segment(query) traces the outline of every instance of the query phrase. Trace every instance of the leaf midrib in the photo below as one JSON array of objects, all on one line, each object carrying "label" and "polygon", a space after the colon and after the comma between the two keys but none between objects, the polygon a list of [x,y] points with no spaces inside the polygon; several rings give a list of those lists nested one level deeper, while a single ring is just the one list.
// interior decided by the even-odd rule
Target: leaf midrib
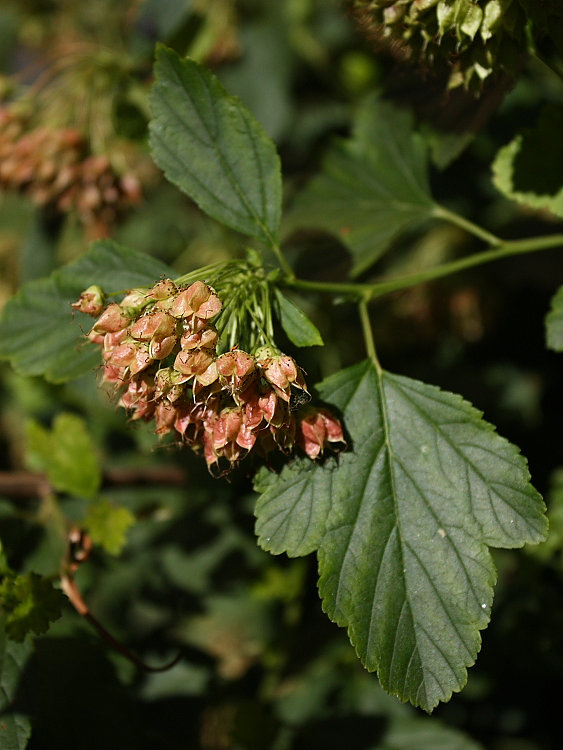
[{"label": "leaf midrib", "polygon": [[[395,526],[399,540],[400,558],[400,567],[403,572],[404,580],[405,602],[408,606],[411,618],[414,625],[415,619],[408,589],[406,573],[403,532],[401,526],[401,519],[398,510],[397,496],[398,495],[394,473],[392,470],[392,462],[394,459],[394,453],[390,438],[390,427],[386,401],[384,397],[383,377],[384,373],[378,362],[374,362],[372,368],[376,376],[378,387],[378,395],[379,399],[384,431],[384,443],[387,448],[387,460],[393,501],[395,520]],[[414,631],[414,639],[421,664],[420,653],[418,638],[415,626]],[[396,639],[393,646],[393,653],[391,659],[391,663],[395,659]],[[422,667],[422,672],[424,676],[424,667]],[[370,634],[371,632],[371,620],[370,622]],[[414,648],[411,657],[414,655]]]}]

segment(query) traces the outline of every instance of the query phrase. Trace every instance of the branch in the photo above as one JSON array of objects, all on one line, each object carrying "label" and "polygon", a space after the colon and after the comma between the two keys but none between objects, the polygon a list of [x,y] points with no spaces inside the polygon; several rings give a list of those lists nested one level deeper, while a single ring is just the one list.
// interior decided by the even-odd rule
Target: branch
[{"label": "branch", "polygon": [[99,634],[109,645],[137,666],[145,671],[152,672],[161,672],[169,670],[179,662],[182,654],[178,654],[172,661],[162,666],[156,667],[148,665],[130,651],[120,642],[112,636],[90,611],[82,596],[72,575],[69,572],[61,577],[61,581],[62,589],[75,609]]},{"label": "branch", "polygon": [[[184,470],[176,466],[159,466],[155,467],[141,467],[112,469],[105,471],[103,479],[104,486],[143,485],[149,484],[162,485],[184,485],[187,481],[187,476]],[[0,496],[11,498],[30,497],[46,498],[52,492],[52,488],[46,475],[37,473],[22,471],[2,471],[0,475]]]},{"label": "branch", "polygon": [[88,559],[91,549],[91,542],[89,536],[78,528],[72,528],[68,535],[68,546],[66,570],[61,576],[61,583],[62,589],[75,609],[98,633],[109,645],[138,667],[149,672],[162,672],[171,669],[181,658],[180,652],[171,662],[159,667],[155,667],[148,665],[135,655],[113,636],[106,629],[89,610],[74,579],[74,573],[83,562]]},{"label": "branch", "polygon": [[481,265],[504,258],[516,255],[548,249],[563,247],[563,234],[559,234],[512,241],[505,241],[491,249],[431,268],[416,273],[371,283],[337,282],[326,282],[295,279],[285,279],[280,283],[289,288],[327,293],[348,295],[365,299],[372,299],[442,277],[450,275],[475,266]]}]

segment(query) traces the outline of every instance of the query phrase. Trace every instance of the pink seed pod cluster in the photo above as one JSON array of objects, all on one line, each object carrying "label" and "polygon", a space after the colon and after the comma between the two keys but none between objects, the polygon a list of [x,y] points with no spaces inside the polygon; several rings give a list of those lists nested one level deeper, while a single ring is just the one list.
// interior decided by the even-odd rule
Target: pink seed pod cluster
[{"label": "pink seed pod cluster", "polygon": [[183,287],[166,278],[147,290],[130,290],[120,303],[107,304],[102,290],[92,285],[72,307],[97,318],[87,338],[101,347],[104,362],[103,380],[114,385],[119,396],[119,404],[127,410],[133,420],[154,420],[156,433],[160,435],[171,433],[204,457],[211,472],[218,475],[228,471],[252,451],[263,456],[276,449],[288,454],[297,445],[312,459],[318,458],[328,446],[335,450],[344,445],[342,425],[328,410],[302,405],[310,400],[303,372],[294,359],[271,346],[262,346],[252,354],[236,347],[218,355],[218,332],[211,320],[221,312],[222,303],[213,288],[200,280]]},{"label": "pink seed pod cluster", "polygon": [[30,197],[36,204],[48,207],[62,214],[75,211],[93,238],[107,236],[113,225],[128,208],[141,200],[141,189],[137,178],[131,174],[117,176],[106,156],[89,154],[86,140],[77,130],[70,128],[55,130],[44,128],[26,130],[25,124],[11,107],[0,107],[0,189],[21,192]]}]

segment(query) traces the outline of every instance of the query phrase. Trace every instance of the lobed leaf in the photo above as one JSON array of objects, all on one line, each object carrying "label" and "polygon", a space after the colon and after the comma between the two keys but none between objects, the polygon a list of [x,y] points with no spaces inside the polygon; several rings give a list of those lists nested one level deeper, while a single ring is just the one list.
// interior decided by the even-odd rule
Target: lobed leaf
[{"label": "lobed leaf", "polygon": [[326,523],[331,507],[331,502],[334,495],[333,478],[338,467],[335,459],[331,459],[319,470],[317,466],[305,458],[294,462],[285,467],[279,476],[264,468],[257,473],[254,480],[254,488],[260,495],[256,504],[256,532],[260,546],[264,549],[274,554],[285,552],[291,557],[303,556],[315,551],[319,546],[325,533]]},{"label": "lobed leaf", "polygon": [[25,665],[33,650],[32,642],[16,643],[8,639],[5,629],[5,614],[0,619],[0,712],[1,716],[0,727],[0,746],[5,750],[26,750],[31,733],[31,724],[29,718],[14,711],[12,706]]},{"label": "lobed leaf", "polygon": [[230,95],[212,73],[193,60],[180,58],[174,51],[161,45],[158,49],[155,70],[155,82],[151,91],[150,100],[154,118],[150,124],[150,142],[154,160],[163,170],[167,178],[195,201],[203,211],[224,224],[242,233],[259,239],[271,246],[277,244],[281,213],[281,171],[279,158],[274,144],[248,110],[238,99]]},{"label": "lobed leaf", "polygon": [[108,240],[94,242],[88,251],[77,260],[56,271],[47,278],[28,283],[7,303],[0,317],[0,359],[10,360],[15,370],[24,375],[42,375],[51,382],[58,383],[83,375],[99,366],[99,348],[86,342],[84,334],[92,327],[92,318],[81,313],[73,313],[70,306],[88,286],[95,283],[110,292],[151,285],[162,275],[173,276],[173,272],[165,265],[151,257],[126,248]]},{"label": "lobed leaf", "polygon": [[22,575],[8,575],[3,578],[0,584],[0,608],[5,615],[4,622],[5,633],[11,639],[17,642],[22,642],[30,632],[39,636],[47,631],[51,622],[59,619],[66,598],[62,592],[54,587],[52,582],[34,572],[29,572]]},{"label": "lobed leaf", "polygon": [[276,310],[281,326],[290,340],[294,345],[299,347],[322,346],[324,342],[318,329],[302,311],[277,288],[275,290]]},{"label": "lobed leaf", "polygon": [[367,269],[387,250],[394,239],[415,224],[432,216],[435,206],[430,193],[427,174],[427,152],[421,137],[414,132],[410,115],[374,98],[369,98],[359,112],[351,139],[337,142],[329,151],[322,165],[322,172],[312,180],[297,197],[287,219],[286,232],[299,228],[321,229],[337,234],[353,255],[352,275],[356,275]]},{"label": "lobed leaf", "polygon": [[28,461],[32,468],[46,473],[53,488],[59,491],[88,498],[94,497],[98,491],[101,483],[101,470],[92,440],[83,419],[73,414],[62,413],[55,418],[51,432],[32,420],[27,426],[27,441]]},{"label": "lobed leaf", "polygon": [[377,671],[384,689],[429,711],[465,684],[467,667],[474,663],[480,644],[479,630],[488,625],[496,572],[487,546],[515,547],[544,538],[546,525],[541,498],[530,484],[526,463],[516,448],[495,433],[479,412],[460,397],[425,384],[378,370],[370,361],[334,375],[319,386],[321,397],[341,410],[350,433],[352,450],[318,465],[302,459],[284,468],[279,475],[259,476],[257,488],[261,493],[256,509],[259,543],[274,553],[305,554],[318,546],[320,579],[319,589],[327,615],[346,628],[365,667]]},{"label": "lobed leaf", "polygon": [[483,746],[462,732],[428,717],[409,717],[397,718],[391,721],[382,745],[378,750],[423,750],[484,750]]},{"label": "lobed leaf", "polygon": [[125,544],[127,532],[135,521],[134,515],[128,508],[115,506],[108,499],[102,499],[90,505],[88,514],[84,521],[84,526],[88,531],[93,543],[101,545],[109,554],[118,555]]}]

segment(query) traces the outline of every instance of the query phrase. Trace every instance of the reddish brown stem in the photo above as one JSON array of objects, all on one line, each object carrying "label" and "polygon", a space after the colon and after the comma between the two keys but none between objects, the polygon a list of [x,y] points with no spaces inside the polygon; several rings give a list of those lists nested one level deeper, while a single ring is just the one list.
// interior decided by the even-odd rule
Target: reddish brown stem
[{"label": "reddish brown stem", "polygon": [[[185,472],[178,467],[159,466],[157,467],[144,467],[112,469],[105,472],[103,482],[107,486],[137,485],[135,484],[180,485],[185,483],[187,479]],[[24,497],[45,497],[50,493],[51,487],[45,475],[22,471],[11,471],[7,472],[0,472],[0,496],[15,498]]]},{"label": "reddish brown stem", "polygon": [[50,491],[50,485],[45,475],[21,471],[14,471],[12,472],[0,472],[0,495],[7,497],[46,497]]},{"label": "reddish brown stem", "polygon": [[121,643],[112,636],[90,611],[79,590],[74,579],[69,572],[61,577],[62,589],[76,610],[99,634],[109,645],[138,667],[148,672],[162,672],[170,669],[179,662],[181,655],[179,654],[170,662],[160,667],[156,667],[148,665],[132,653]]}]

